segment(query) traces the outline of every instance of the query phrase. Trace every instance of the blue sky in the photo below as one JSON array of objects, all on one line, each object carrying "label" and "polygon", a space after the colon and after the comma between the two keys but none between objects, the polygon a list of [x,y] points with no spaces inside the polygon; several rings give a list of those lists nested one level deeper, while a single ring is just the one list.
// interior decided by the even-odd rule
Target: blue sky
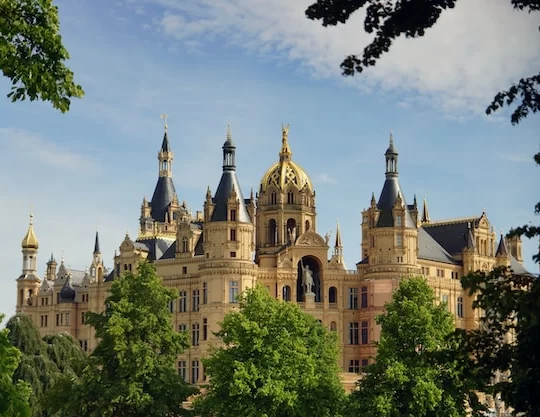
[{"label": "blue sky", "polygon": [[[340,220],[346,265],[352,270],[360,255],[360,214],[369,204],[372,191],[378,198],[384,179],[384,154],[391,129],[400,155],[400,180],[408,201],[426,196],[433,220],[478,215],[485,209],[498,234],[513,226],[536,220],[532,210],[539,197],[538,169],[531,160],[539,145],[540,120],[535,115],[513,128],[506,112],[488,117],[483,113],[493,94],[540,67],[540,49],[526,46],[538,44],[538,13],[530,15],[513,11],[506,0],[461,0],[423,40],[398,40],[392,52],[362,76],[344,79],[338,65],[347,53],[358,53],[370,38],[361,31],[362,14],[355,15],[347,26],[326,29],[303,16],[309,0],[221,0],[130,0],[108,1],[58,0],[63,38],[72,58],[69,63],[86,92],[84,99],[74,101],[70,112],[62,115],[47,103],[13,103],[0,98],[0,214],[4,220],[4,237],[0,243],[0,259],[4,272],[0,286],[0,311],[10,317],[15,309],[15,281],[21,270],[20,242],[26,231],[31,209],[35,216],[35,229],[40,242],[39,271],[42,275],[51,252],[74,268],[83,269],[90,263],[96,226],[100,231],[101,247],[108,267],[127,229],[135,237],[142,197],[151,197],[157,177],[157,152],[164,132],[160,113],[169,114],[169,135],[175,156],[173,171],[178,196],[195,211],[202,208],[207,185],[215,192],[221,172],[221,148],[229,121],[237,148],[237,169],[244,195],[257,190],[263,173],[278,159],[282,123],[290,123],[290,142],[294,160],[309,173],[317,193],[318,231],[323,236]],[[526,267],[538,270],[530,259],[538,242],[525,242]],[[0,94],[8,94],[9,81],[0,78]]]}]

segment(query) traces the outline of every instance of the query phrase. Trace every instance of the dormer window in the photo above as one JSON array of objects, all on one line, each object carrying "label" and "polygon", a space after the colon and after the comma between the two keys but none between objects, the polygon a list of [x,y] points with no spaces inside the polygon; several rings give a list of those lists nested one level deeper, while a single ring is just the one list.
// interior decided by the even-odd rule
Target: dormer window
[{"label": "dormer window", "polygon": [[237,216],[236,213],[236,209],[231,209],[230,212],[230,221],[236,221]]},{"label": "dormer window", "polygon": [[183,237],[182,242],[182,253],[187,253],[189,250],[189,242],[187,237]]},{"label": "dormer window", "polygon": [[396,221],[395,224],[397,227],[401,227],[403,224],[402,216],[401,215],[397,215],[396,217]]}]

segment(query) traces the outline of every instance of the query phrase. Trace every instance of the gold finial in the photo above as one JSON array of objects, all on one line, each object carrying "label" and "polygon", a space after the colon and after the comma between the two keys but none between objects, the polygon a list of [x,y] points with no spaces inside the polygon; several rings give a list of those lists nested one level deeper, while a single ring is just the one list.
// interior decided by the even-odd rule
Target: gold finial
[{"label": "gold finial", "polygon": [[35,234],[33,226],[33,215],[31,212],[29,216],[30,217],[28,230],[22,241],[22,248],[27,249],[31,248],[34,249],[38,249],[39,245],[39,242]]},{"label": "gold finial", "polygon": [[288,140],[288,136],[290,125],[291,124],[287,124],[286,126],[282,124],[282,143],[284,143],[285,144]]},{"label": "gold finial", "polygon": [[232,138],[230,122],[228,122],[227,125],[227,140],[230,141],[232,140]]},{"label": "gold finial", "polygon": [[162,119],[164,119],[164,128],[167,133],[168,127],[168,115],[164,113],[165,114],[161,114],[160,117]]}]

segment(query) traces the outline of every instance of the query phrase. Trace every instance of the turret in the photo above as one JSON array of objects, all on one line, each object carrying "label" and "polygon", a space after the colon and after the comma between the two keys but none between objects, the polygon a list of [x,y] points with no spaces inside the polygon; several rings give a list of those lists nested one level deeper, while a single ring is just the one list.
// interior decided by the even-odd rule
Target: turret
[{"label": "turret", "polygon": [[51,256],[48,262],[47,261],[46,278],[48,280],[53,280],[55,279],[57,270],[56,271],[57,265],[57,263],[52,253],[51,252]]},{"label": "turret", "polygon": [[28,230],[21,243],[23,259],[22,269],[22,273],[17,280],[17,288],[18,292],[17,305],[17,312],[22,311],[26,305],[31,305],[36,294],[38,293],[41,281],[37,272],[37,257],[39,245],[39,242],[34,231],[33,220],[33,216],[31,213]]}]

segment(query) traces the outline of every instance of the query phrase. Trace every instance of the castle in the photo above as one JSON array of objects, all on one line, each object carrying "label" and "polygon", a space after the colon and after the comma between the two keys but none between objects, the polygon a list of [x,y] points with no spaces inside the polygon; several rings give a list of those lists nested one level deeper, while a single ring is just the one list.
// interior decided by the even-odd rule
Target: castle
[{"label": "castle", "polygon": [[420,210],[415,196],[412,204],[407,204],[398,179],[398,154],[391,135],[389,146],[384,155],[385,179],[378,201],[373,194],[368,208],[362,212],[362,241],[360,259],[355,270],[347,270],[344,265],[339,224],[333,242],[317,233],[316,194],[309,176],[292,158],[287,127],[282,127],[280,158],[263,174],[258,193],[244,198],[236,172],[236,148],[229,129],[223,147],[223,172],[215,193],[207,189],[203,210],[193,215],[185,203],[180,203],[173,182],[173,155],[166,125],[163,140],[158,153],[158,179],[151,201],[144,198],[141,206],[139,232],[136,240],[126,235],[114,257],[114,267],[109,270],[104,266],[97,233],[90,267],[86,272],[67,268],[62,258],[59,267],[52,254],[43,277],[38,276],[36,259],[39,246],[31,217],[28,231],[22,242],[23,270],[17,281],[17,311],[30,315],[42,334],[67,332],[74,336],[86,351],[97,347],[93,329],[83,323],[86,311],[102,311],[112,281],[126,271],[134,271],[141,258],[153,262],[165,285],[176,288],[180,297],[169,305],[174,329],[188,332],[192,347],[177,359],[178,372],[191,384],[202,383],[205,379],[201,361],[211,342],[216,343],[214,333],[226,313],[237,306],[238,295],[257,282],[265,286],[274,297],[287,302],[294,302],[339,336],[344,384],[351,387],[362,367],[372,361],[376,352],[372,342],[379,339],[380,330],[375,321],[402,277],[424,276],[432,287],[439,302],[446,302],[459,328],[475,328],[477,321],[470,297],[461,289],[460,278],[472,270],[488,271],[497,266],[510,265],[517,273],[524,272],[520,238],[498,239],[484,211],[478,216],[447,221],[435,221],[430,218],[426,201]]}]

